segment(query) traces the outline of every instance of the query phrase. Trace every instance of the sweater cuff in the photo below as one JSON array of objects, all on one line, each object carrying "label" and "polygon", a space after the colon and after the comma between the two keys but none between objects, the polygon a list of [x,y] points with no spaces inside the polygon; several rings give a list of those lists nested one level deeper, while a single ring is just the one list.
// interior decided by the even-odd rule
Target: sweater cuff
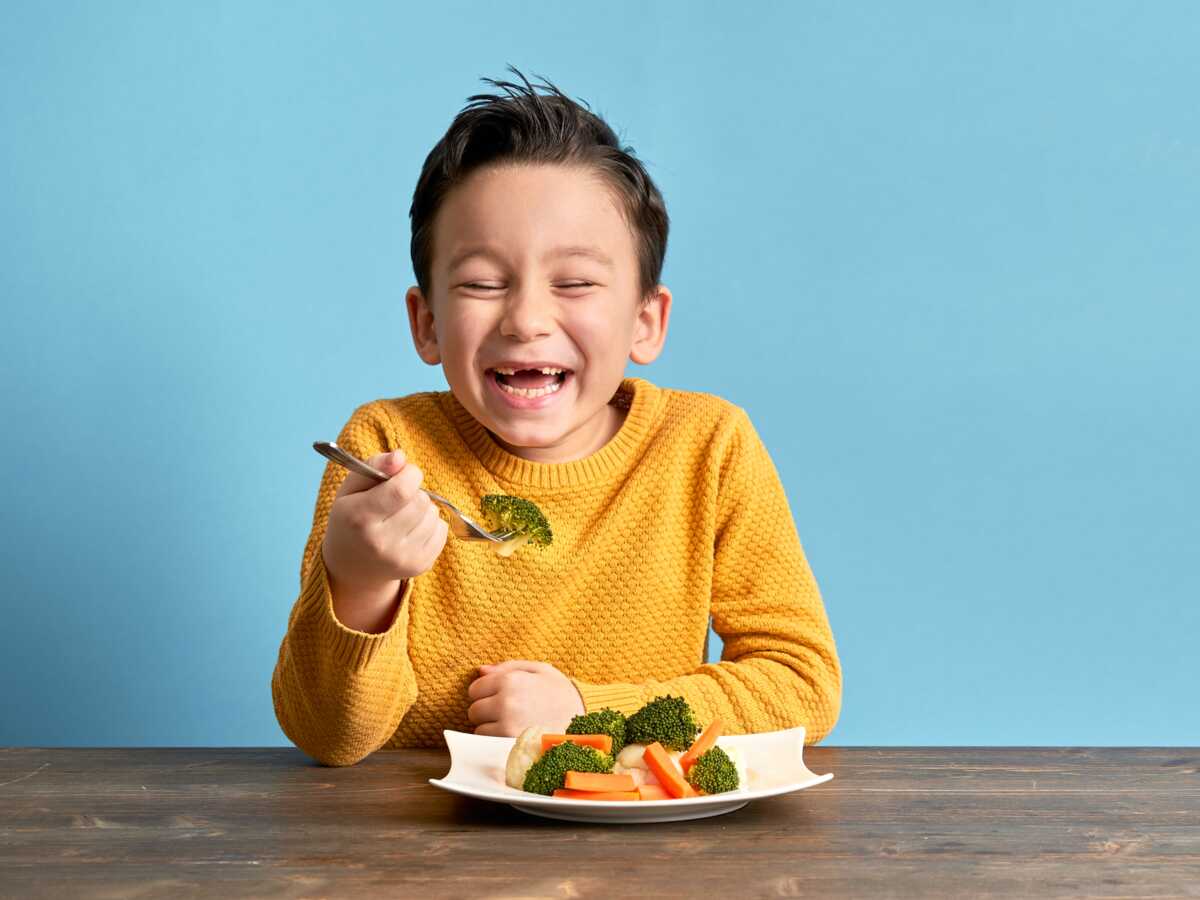
[{"label": "sweater cuff", "polygon": [[586,713],[608,707],[628,715],[641,708],[644,704],[640,687],[632,684],[592,684],[572,679],[583,700]]},{"label": "sweater cuff", "polygon": [[322,556],[319,551],[314,556],[309,573],[303,588],[300,605],[307,614],[314,616],[324,646],[336,661],[356,671],[364,670],[378,654],[397,651],[406,652],[408,599],[413,587],[413,579],[407,579],[394,620],[386,632],[372,634],[351,629],[338,620],[334,611],[332,593]]}]

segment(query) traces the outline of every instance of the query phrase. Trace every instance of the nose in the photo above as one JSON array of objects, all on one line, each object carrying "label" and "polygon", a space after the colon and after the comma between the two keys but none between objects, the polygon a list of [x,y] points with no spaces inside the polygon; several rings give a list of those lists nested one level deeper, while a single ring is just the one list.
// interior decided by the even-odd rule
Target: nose
[{"label": "nose", "polygon": [[553,329],[555,300],[548,292],[529,286],[519,286],[512,289],[505,300],[504,312],[500,325],[501,335],[523,342],[527,342],[551,335]]}]

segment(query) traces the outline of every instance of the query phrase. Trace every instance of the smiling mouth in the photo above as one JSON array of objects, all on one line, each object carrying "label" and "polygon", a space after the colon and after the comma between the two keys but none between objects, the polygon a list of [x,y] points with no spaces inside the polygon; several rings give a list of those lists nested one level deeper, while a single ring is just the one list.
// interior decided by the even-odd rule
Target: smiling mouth
[{"label": "smiling mouth", "polygon": [[552,394],[560,390],[567,379],[574,373],[570,369],[555,367],[548,367],[524,369],[497,367],[486,372],[494,380],[503,392],[516,396],[534,398]]}]

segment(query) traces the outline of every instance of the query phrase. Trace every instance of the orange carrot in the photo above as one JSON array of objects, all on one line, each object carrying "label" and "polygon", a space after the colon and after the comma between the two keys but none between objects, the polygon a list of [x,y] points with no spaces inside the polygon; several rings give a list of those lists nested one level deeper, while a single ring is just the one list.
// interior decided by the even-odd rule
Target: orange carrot
[{"label": "orange carrot", "polygon": [[654,784],[641,784],[637,789],[640,799],[644,801],[672,799],[671,797],[660,785]]},{"label": "orange carrot", "polygon": [[636,790],[636,784],[631,774],[623,774],[592,773],[573,771],[566,771],[564,789],[597,792],[632,791]]},{"label": "orange carrot", "polygon": [[702,755],[714,746],[717,739],[722,734],[722,722],[720,718],[715,718],[678,761],[686,774],[694,763]]},{"label": "orange carrot", "polygon": [[543,734],[542,739],[542,748],[543,752],[558,744],[569,741],[582,746],[590,746],[606,754],[611,753],[612,739],[609,735]]},{"label": "orange carrot", "polygon": [[635,801],[641,799],[637,791],[586,791],[566,789],[556,789],[552,795],[556,797],[571,799],[610,801],[622,801],[631,800]]},{"label": "orange carrot", "polygon": [[646,747],[643,757],[650,771],[655,775],[663,789],[674,798],[686,797],[689,786],[662,745],[657,741]]}]

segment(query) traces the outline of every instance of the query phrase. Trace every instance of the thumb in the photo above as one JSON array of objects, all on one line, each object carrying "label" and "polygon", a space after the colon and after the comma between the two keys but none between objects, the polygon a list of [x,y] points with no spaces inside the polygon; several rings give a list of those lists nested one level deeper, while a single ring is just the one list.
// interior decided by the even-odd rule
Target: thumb
[{"label": "thumb", "polygon": [[402,450],[397,449],[392,451],[378,454],[365,461],[370,465],[386,475],[391,476],[399,472],[404,466],[406,462],[406,456]]},{"label": "thumb", "polygon": [[[388,477],[395,475],[403,469],[406,463],[406,456],[401,449],[388,452],[380,453],[364,460],[370,466]],[[380,483],[373,478],[353,472],[348,472],[345,477],[338,492],[339,496],[347,494],[357,493],[369,490]]]}]

